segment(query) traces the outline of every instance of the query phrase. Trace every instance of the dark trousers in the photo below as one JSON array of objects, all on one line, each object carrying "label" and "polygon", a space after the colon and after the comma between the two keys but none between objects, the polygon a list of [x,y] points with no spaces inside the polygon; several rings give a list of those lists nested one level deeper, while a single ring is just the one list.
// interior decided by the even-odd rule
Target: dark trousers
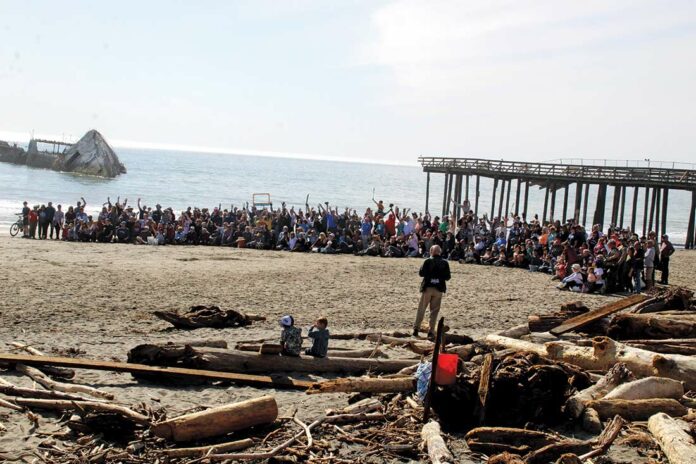
[{"label": "dark trousers", "polygon": [[52,222],[50,225],[50,233],[49,238],[53,239],[54,232],[55,230],[56,240],[60,239],[60,233],[61,229],[60,224],[57,224]]},{"label": "dark trousers", "polygon": [[665,257],[660,260],[661,266],[661,277],[660,282],[665,285],[669,284],[668,283],[669,271],[669,262],[670,258],[669,257]]},{"label": "dark trousers", "polygon": [[39,226],[39,238],[44,239],[47,237],[48,230],[49,224],[47,223],[40,223]]}]

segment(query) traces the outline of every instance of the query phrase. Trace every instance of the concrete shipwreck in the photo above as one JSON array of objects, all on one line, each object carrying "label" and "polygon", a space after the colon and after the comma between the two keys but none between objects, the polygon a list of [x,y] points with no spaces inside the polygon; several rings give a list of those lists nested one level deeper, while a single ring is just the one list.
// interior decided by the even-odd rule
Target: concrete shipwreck
[{"label": "concrete shipwreck", "polygon": [[[98,131],[93,129],[89,131],[79,140],[73,144],[49,140],[37,139],[31,139],[27,149],[6,142],[0,141],[0,161],[26,166],[87,175],[112,178],[127,172],[126,168],[120,161],[117,155]],[[53,151],[39,149],[39,144],[53,145]]]}]

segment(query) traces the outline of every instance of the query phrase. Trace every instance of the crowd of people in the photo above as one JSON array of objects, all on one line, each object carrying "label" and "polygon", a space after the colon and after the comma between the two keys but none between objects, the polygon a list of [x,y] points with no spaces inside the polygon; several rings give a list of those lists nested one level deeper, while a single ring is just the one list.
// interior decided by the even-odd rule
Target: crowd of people
[{"label": "crowd of people", "polygon": [[190,207],[178,213],[171,208],[147,207],[139,198],[134,208],[126,199],[113,202],[108,198],[97,215],[87,215],[85,198],[71,206],[36,205],[31,209],[25,201],[22,211],[24,237],[84,242],[125,243],[161,245],[203,245],[330,254],[349,253],[358,255],[388,257],[428,257],[432,245],[439,245],[443,259],[464,263],[518,268],[547,273],[560,281],[559,288],[584,292],[638,292],[654,285],[655,269],[661,270],[661,284],[668,284],[670,257],[675,251],[666,234],[658,239],[652,231],[644,238],[631,231],[611,226],[602,231],[597,224],[588,230],[572,219],[565,222],[541,220],[513,214],[491,218],[477,215],[466,200],[463,204],[452,204],[452,213],[441,217],[426,213],[418,213],[379,201],[362,213],[354,209],[331,207],[328,202],[298,210],[283,203],[280,208],[254,206],[202,208]]}]

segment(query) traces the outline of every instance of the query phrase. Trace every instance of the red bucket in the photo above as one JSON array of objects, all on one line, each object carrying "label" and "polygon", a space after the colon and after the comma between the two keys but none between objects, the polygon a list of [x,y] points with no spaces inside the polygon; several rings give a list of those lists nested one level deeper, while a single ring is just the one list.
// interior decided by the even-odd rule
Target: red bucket
[{"label": "red bucket", "polygon": [[459,358],[458,354],[440,353],[437,360],[437,366],[435,376],[435,383],[438,385],[451,385],[455,383],[456,379]]}]

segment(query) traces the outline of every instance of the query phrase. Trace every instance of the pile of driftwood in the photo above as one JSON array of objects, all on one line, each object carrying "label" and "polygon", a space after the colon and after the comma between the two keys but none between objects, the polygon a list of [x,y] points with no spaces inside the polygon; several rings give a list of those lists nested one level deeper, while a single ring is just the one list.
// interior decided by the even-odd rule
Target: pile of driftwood
[{"label": "pile of driftwood", "polygon": [[265,321],[266,317],[253,314],[248,314],[231,309],[223,309],[217,306],[211,306],[197,305],[189,308],[190,309],[182,314],[176,311],[154,311],[153,314],[157,317],[172,324],[176,329],[194,329],[207,327],[212,328],[245,327],[256,321]]},{"label": "pile of driftwood", "polygon": [[[647,462],[696,463],[696,370],[693,293],[683,289],[623,298],[591,311],[580,302],[565,303],[557,313],[529,316],[529,323],[475,340],[440,330],[434,342],[402,332],[337,334],[333,340],[364,340],[365,347],[347,349],[334,342],[327,358],[279,356],[279,346],[263,339],[237,342],[232,349],[222,340],[189,341],[185,344],[152,344],[135,346],[128,354],[128,363],[47,356],[29,347],[20,347],[30,354],[0,354],[0,363],[34,380],[41,388],[25,388],[0,379],[0,405],[35,417],[40,410],[64,412],[65,434],[48,439],[33,453],[38,462],[227,462],[246,461],[337,462],[380,462],[426,460],[436,463],[592,463],[627,462],[611,454],[626,451],[625,456],[644,456]],[[69,381],[77,368],[130,372],[139,379],[175,385],[183,381],[250,385],[262,388],[303,390],[311,394],[351,393],[347,405],[309,417],[298,415],[291,403],[283,404],[271,395],[260,395],[249,400],[170,417],[164,409],[124,405],[107,392]],[[437,385],[434,376],[415,375],[421,362],[432,362],[432,372],[438,372],[438,360],[442,352],[458,355],[457,377],[446,385]],[[425,398],[418,396],[424,392],[417,381],[426,381]],[[306,379],[308,373],[325,379],[318,381]]]}]

